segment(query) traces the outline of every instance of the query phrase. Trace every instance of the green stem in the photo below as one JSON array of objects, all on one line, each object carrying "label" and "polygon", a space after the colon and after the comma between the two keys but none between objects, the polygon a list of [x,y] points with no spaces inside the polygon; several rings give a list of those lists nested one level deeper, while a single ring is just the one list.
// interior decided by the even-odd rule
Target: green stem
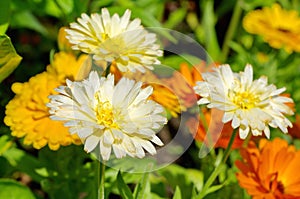
[{"label": "green stem", "polygon": [[251,139],[252,138],[252,134],[250,132],[244,141],[242,145],[242,147],[247,147],[249,142]]},{"label": "green stem", "polygon": [[223,166],[226,162],[230,154],[232,145],[234,140],[236,136],[237,131],[235,129],[232,134],[228,145],[224,153],[222,160],[216,167],[209,177],[204,186],[201,192],[198,196],[197,199],[201,199],[205,197],[207,194],[207,192],[210,187],[213,183],[219,174]]},{"label": "green stem", "polygon": [[230,47],[229,49],[229,44],[234,36],[235,33],[239,23],[240,19],[242,13],[241,0],[237,0],[236,4],[234,8],[231,20],[228,28],[226,33],[222,48],[221,57],[221,62],[226,62],[229,53]]},{"label": "green stem", "polygon": [[[209,126],[205,117],[205,111],[206,111],[203,107],[201,110],[202,115],[201,113],[200,116],[200,120],[199,122],[203,124],[205,132],[206,132],[206,136],[208,140],[207,146],[209,149],[211,155],[215,160],[216,156],[215,150],[211,150],[213,141],[212,138],[211,133],[209,131]],[[205,143],[203,142],[203,144],[207,144]]]},{"label": "green stem", "polygon": [[105,162],[101,162],[99,159],[98,170],[98,199],[104,199],[105,197],[104,191],[105,189]]}]

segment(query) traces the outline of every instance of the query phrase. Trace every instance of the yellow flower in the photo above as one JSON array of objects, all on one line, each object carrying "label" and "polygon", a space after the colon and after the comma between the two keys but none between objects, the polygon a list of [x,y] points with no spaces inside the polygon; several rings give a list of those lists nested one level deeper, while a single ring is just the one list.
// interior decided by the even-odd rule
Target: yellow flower
[{"label": "yellow flower", "polygon": [[84,66],[85,68],[86,66],[85,62],[89,60],[87,55],[81,55],[77,60],[76,57],[71,53],[60,52],[54,55],[54,60],[51,64],[47,66],[47,71],[50,75],[55,76],[56,76],[59,81],[63,84],[64,84],[66,79],[75,80],[80,80],[86,77],[82,75],[81,70],[84,70]]},{"label": "yellow flower", "polygon": [[294,52],[292,51],[300,52],[300,18],[297,11],[293,10],[290,11],[282,9],[279,4],[274,4],[271,8],[265,7],[261,10],[256,10],[252,11],[246,15],[243,21],[243,25],[246,30],[250,33],[254,34],[261,35],[266,42],[272,47],[277,49],[284,48],[288,52]]},{"label": "yellow flower", "polygon": [[65,84],[65,78],[67,77],[73,79],[75,78],[84,60],[84,57],[80,57],[77,61],[74,55],[61,52],[56,54],[53,61],[53,64],[47,67],[48,71],[38,74],[30,79],[28,82],[22,83],[14,83],[11,88],[16,95],[6,106],[6,115],[4,119],[5,124],[9,126],[12,132],[12,135],[20,138],[24,136],[24,144],[28,145],[32,144],[34,148],[39,149],[48,144],[49,148],[56,151],[61,146],[69,145],[73,143],[78,144],[82,143],[76,135],[70,135],[67,128],[60,122],[54,121],[49,118],[49,110],[45,105],[50,101],[47,96],[58,93],[53,90],[62,84]]},{"label": "yellow flower", "polygon": [[61,27],[59,30],[57,38],[57,41],[58,47],[60,51],[64,51],[71,52],[72,50],[72,45],[68,40],[66,37],[66,27]]}]

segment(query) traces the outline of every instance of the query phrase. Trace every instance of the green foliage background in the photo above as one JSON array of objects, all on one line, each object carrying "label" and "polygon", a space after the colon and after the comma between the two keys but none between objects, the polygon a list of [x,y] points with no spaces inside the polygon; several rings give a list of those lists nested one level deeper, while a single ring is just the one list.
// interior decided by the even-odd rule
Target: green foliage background
[{"label": "green foliage background", "polygon": [[[88,199],[97,198],[97,161],[83,151],[81,146],[73,146],[63,147],[57,151],[52,151],[47,147],[39,150],[23,145],[22,141],[11,136],[9,128],[4,125],[5,106],[14,96],[10,88],[14,82],[25,82],[32,76],[43,71],[50,62],[50,50],[58,51],[57,36],[60,27],[67,26],[83,13],[100,12],[102,7],[107,7],[111,13],[115,12],[121,14],[128,8],[132,10],[132,17],[139,17],[145,27],[161,27],[175,30],[188,35],[204,47],[214,61],[231,64],[234,71],[242,70],[246,63],[251,63],[255,68],[255,77],[263,75],[268,76],[270,82],[275,84],[279,87],[286,87],[296,105],[296,112],[299,112],[300,92],[300,58],[297,53],[288,54],[283,50],[273,49],[262,41],[260,37],[246,33],[241,24],[242,17],[251,10],[264,6],[268,6],[275,2],[274,0],[261,1],[257,0],[237,0],[227,1],[215,0],[191,1],[183,0],[179,1],[163,0],[53,0],[6,0],[0,2],[0,130],[0,198],[37,199],[41,198]],[[210,155],[202,159],[197,158],[201,143],[193,143],[189,150],[179,159],[172,164],[155,172],[140,174],[123,173],[107,167],[105,184],[107,198],[147,198],[156,199],[169,198],[178,199],[197,198],[209,174],[214,169],[214,164],[223,153],[223,149],[217,149]],[[245,191],[240,188],[235,177],[236,168],[233,161],[240,157],[238,151],[234,151],[215,183],[210,189],[206,199],[230,199],[250,198]],[[161,61],[178,70],[180,61],[174,56],[165,56]],[[300,9],[300,3],[296,1],[281,0],[281,5],[287,9]],[[299,148],[300,142],[275,131],[273,135],[285,137]],[[264,53],[268,58],[266,62],[260,62],[257,57],[258,53]]]}]

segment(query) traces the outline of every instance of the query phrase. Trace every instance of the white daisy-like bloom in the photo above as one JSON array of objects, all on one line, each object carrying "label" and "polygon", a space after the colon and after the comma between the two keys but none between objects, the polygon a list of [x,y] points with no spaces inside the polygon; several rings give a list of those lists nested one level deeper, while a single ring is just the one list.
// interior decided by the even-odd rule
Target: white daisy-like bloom
[{"label": "white daisy-like bloom", "polygon": [[213,72],[202,73],[204,81],[198,82],[194,88],[196,93],[202,97],[198,102],[198,104],[208,104],[207,108],[216,108],[225,112],[222,120],[224,124],[230,121],[233,128],[239,128],[239,132],[240,138],[245,139],[250,131],[255,136],[265,134],[267,138],[270,138],[270,131],[269,126],[275,128],[279,127],[282,132],[286,133],[288,132],[287,127],[292,127],[292,123],[284,115],[292,115],[293,113],[292,109],[285,104],[288,103],[292,103],[293,99],[279,95],[284,92],[285,88],[277,89],[275,85],[272,84],[268,85],[267,78],[263,76],[256,80],[253,80],[253,70],[251,65],[246,65],[244,71],[239,73],[233,73],[229,65],[228,64],[215,68]]},{"label": "white daisy-like bloom", "polygon": [[133,72],[137,70],[144,72],[146,68],[153,70],[153,64],[160,64],[160,62],[157,58],[163,55],[163,52],[158,44],[156,44],[156,34],[150,33],[146,30],[145,30],[141,24],[141,20],[137,18],[130,22],[131,11],[127,9],[122,17],[115,13],[111,18],[109,11],[105,8],[103,8],[100,14],[94,13],[89,16],[84,13],[77,19],[78,23],[74,22],[70,24],[70,29],[66,29],[67,34],[67,38],[72,45],[73,50],[79,50],[85,53],[92,54],[95,60],[102,60],[108,62],[115,62],[120,71],[125,72],[129,70]]},{"label": "white daisy-like bloom", "polygon": [[56,89],[60,94],[50,96],[50,101],[47,105],[50,109],[51,119],[64,121],[65,126],[70,127],[70,134],[77,134],[84,141],[84,148],[88,153],[99,149],[103,160],[109,160],[112,149],[117,159],[128,156],[141,158],[145,156],[145,150],[151,154],[155,154],[156,150],[152,142],[159,146],[164,145],[156,135],[157,131],[167,122],[166,118],[163,114],[164,108],[152,100],[147,100],[153,91],[152,87],[141,88],[143,83],[123,78],[114,86],[114,76],[109,74],[107,78],[99,76],[96,71],[92,71],[89,75],[89,77],[81,82],[73,82],[69,80],[66,81],[67,86],[62,86]]}]

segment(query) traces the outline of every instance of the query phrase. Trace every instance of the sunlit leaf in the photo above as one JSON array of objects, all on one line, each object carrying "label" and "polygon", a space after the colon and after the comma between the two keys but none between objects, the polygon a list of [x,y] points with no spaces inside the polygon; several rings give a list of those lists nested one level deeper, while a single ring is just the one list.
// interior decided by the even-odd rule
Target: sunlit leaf
[{"label": "sunlit leaf", "polygon": [[164,24],[164,27],[169,28],[171,29],[176,27],[177,25],[183,21],[187,13],[187,12],[186,8],[182,8],[178,9],[171,13],[168,19]]},{"label": "sunlit leaf", "polygon": [[35,197],[28,187],[27,187],[16,181],[9,179],[0,179],[0,198],[7,199],[35,199]]},{"label": "sunlit leaf", "polygon": [[206,34],[205,42],[205,46],[209,56],[214,60],[218,60],[220,53],[220,48],[218,43],[217,36],[215,28],[215,18],[214,20],[215,15],[213,14],[214,12],[213,5],[213,1],[205,1],[204,8],[203,7],[204,11],[202,22],[204,26],[205,36]]},{"label": "sunlit leaf", "polygon": [[216,185],[212,186],[207,190],[206,195],[211,193],[215,192],[220,189],[225,185],[223,184],[219,184],[221,185]]},{"label": "sunlit leaf", "polygon": [[181,191],[179,187],[177,186],[176,185],[174,196],[173,194],[173,199],[181,199],[182,198],[181,195]]},{"label": "sunlit leaf", "polygon": [[197,190],[197,191],[201,191],[203,187],[204,181],[204,175],[202,171],[194,169],[188,169],[187,172],[187,174],[189,178],[189,180],[191,180],[194,184]]},{"label": "sunlit leaf", "polygon": [[134,193],[135,199],[144,199],[149,198],[150,194],[149,173],[150,175],[150,173],[146,171],[152,170],[153,164],[149,163],[148,166],[145,167],[145,171],[142,177],[142,178],[138,184],[135,188]]},{"label": "sunlit leaf", "polygon": [[64,14],[68,14],[71,13],[74,7],[74,3],[73,0],[57,0],[56,3],[57,1],[57,5]]},{"label": "sunlit leaf", "polygon": [[0,35],[0,82],[2,82],[5,78],[9,76],[19,64],[22,58],[16,52],[11,42],[9,37],[5,35]]},{"label": "sunlit leaf", "polygon": [[122,177],[121,173],[119,170],[117,177],[117,184],[120,194],[121,195],[123,199],[133,199],[133,195],[130,189],[124,181]]},{"label": "sunlit leaf", "polygon": [[2,135],[0,138],[0,156],[7,150],[10,148],[13,142],[10,140],[8,135]]}]

